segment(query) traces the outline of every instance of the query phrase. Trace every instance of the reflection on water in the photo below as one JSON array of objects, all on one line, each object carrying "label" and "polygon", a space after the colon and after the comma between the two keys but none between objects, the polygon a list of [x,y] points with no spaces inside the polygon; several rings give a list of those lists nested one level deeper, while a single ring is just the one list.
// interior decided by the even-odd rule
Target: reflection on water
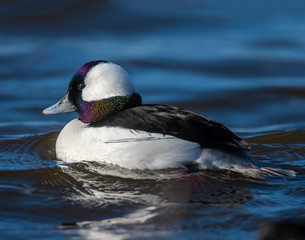
[{"label": "reflection on water", "polygon": [[[127,1],[57,1],[44,1],[1,1],[0,28],[0,106],[1,110],[0,133],[0,225],[1,237],[5,239],[17,239],[23,236],[28,239],[54,238],[59,239],[135,239],[252,239],[258,236],[257,232],[266,223],[285,220],[304,221],[304,167],[305,87],[305,43],[304,16],[305,4],[301,1],[267,1],[263,3],[235,0],[228,5],[225,1]],[[253,147],[251,154],[258,161],[294,170],[298,175],[294,178],[253,179],[227,171],[207,171],[188,173],[175,169],[156,171],[128,170],[92,162],[66,164],[56,160],[54,149],[57,134],[67,122],[76,117],[74,113],[47,117],[41,114],[42,109],[52,104],[63,95],[72,76],[82,64],[93,59],[106,59],[122,65],[130,74],[145,103],[169,103],[195,111],[222,122],[250,142]]]},{"label": "reflection on water", "polygon": [[[55,161],[54,149],[55,140],[58,132],[37,136],[25,136],[2,140],[1,185],[0,183],[2,213],[3,217],[11,219],[18,213],[19,222],[26,221],[30,216],[32,220],[26,224],[31,228],[36,225],[38,233],[46,224],[56,226],[56,234],[81,237],[89,236],[94,239],[102,236],[120,239],[127,237],[160,237],[164,236],[181,237],[185,231],[195,231],[189,235],[195,239],[198,233],[205,229],[208,238],[215,238],[215,228],[227,235],[237,231],[239,237],[252,236],[255,229],[259,227],[261,222],[281,217],[283,213],[293,211],[298,202],[302,204],[305,192],[300,189],[305,175],[302,163],[305,157],[303,149],[304,135],[302,130],[287,131],[271,131],[255,132],[255,136],[248,139],[255,145],[254,156],[260,161],[284,166],[297,171],[297,177],[290,180],[281,178],[277,179],[258,180],[227,171],[207,171],[188,173],[182,170],[173,169],[153,171],[128,170],[114,166],[88,162],[73,164],[67,164]],[[25,234],[33,235],[26,228],[13,224],[10,229],[16,227]],[[283,162],[291,156],[295,158],[288,163]],[[4,159],[5,153],[10,157]]]}]

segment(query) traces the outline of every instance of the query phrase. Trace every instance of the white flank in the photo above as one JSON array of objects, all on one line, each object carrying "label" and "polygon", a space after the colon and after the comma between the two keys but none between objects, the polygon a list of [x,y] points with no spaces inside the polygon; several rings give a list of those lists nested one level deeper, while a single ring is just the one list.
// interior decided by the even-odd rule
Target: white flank
[{"label": "white flank", "polygon": [[172,136],[120,128],[118,127],[104,127],[94,128],[87,125],[76,119],[66,125],[59,135],[56,144],[56,154],[58,159],[68,162],[93,161],[104,163],[117,165],[124,168],[131,169],[146,169],[153,170],[171,168],[186,168],[186,165],[196,163],[200,169],[223,169],[230,170],[254,177],[263,178],[270,176],[296,176],[293,171],[280,169],[271,167],[262,167],[246,153],[238,155],[215,149],[202,149],[199,144],[181,139]]},{"label": "white flank", "polygon": [[90,161],[94,161],[113,164],[130,169],[159,169],[185,167],[184,165],[192,162],[199,158],[202,151],[197,143],[187,141],[173,137],[168,135],[149,133],[142,131],[137,131],[115,127],[88,128],[87,125],[76,119],[65,126],[58,138],[56,144],[56,150],[57,158],[67,162]]}]

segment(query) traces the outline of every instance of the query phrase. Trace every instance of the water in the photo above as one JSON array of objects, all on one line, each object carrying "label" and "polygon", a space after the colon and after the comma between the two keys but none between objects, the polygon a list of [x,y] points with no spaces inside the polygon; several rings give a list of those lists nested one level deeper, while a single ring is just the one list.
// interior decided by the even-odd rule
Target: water
[{"label": "water", "polygon": [[[271,1],[258,2],[234,0],[229,4],[225,1],[88,1],[28,1],[2,1],[0,8],[0,101],[1,116],[0,128],[0,239],[258,239],[262,232],[261,228],[270,222],[286,220],[304,223],[305,145],[305,27],[305,4],[301,1]],[[209,171],[187,174],[175,170],[147,171],[128,170],[90,162],[69,165],[56,160],[54,146],[58,133],[67,122],[76,117],[73,113],[43,117],[41,110],[57,101],[64,95],[70,78],[82,64],[93,59],[105,59],[122,65],[130,74],[145,103],[161,103],[172,104],[189,109],[222,122],[250,143],[253,148],[251,155],[258,161],[295,170],[296,178],[253,179],[227,171]]]}]

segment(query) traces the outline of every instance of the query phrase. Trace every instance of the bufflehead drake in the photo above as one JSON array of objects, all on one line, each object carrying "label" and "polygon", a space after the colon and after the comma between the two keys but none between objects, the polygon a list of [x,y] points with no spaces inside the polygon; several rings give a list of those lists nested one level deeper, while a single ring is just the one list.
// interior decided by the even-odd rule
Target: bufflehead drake
[{"label": "bufflehead drake", "polygon": [[66,94],[59,102],[43,111],[45,115],[72,111],[76,111],[79,115],[79,119],[75,119],[68,123],[59,134],[56,143],[56,154],[57,158],[67,162],[90,161],[96,161],[111,164],[115,164],[127,169],[148,169],[152,170],[170,168],[187,168],[194,165],[199,169],[227,169],[250,176],[259,177],[274,175],[294,175],[293,171],[285,170],[264,166],[251,158],[246,151],[250,148],[247,142],[237,136],[222,124],[208,118],[186,110],[172,106],[155,104],[142,104],[141,96],[135,92],[134,87],[126,71],[118,65],[106,61],[99,60],[86,63],[78,70],[70,82]]}]

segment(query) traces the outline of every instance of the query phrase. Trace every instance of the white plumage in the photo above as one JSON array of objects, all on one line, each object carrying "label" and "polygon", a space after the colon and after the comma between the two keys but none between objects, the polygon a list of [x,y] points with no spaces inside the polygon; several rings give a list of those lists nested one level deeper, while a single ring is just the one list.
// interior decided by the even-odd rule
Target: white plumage
[{"label": "white plumage", "polygon": [[103,63],[95,66],[87,73],[84,82],[86,86],[82,92],[82,97],[84,101],[90,102],[117,96],[123,96],[131,94],[134,92],[134,87],[132,82],[128,74],[124,69],[117,65],[112,63]]},{"label": "white plumage", "polygon": [[87,128],[87,125],[76,119],[74,119],[64,127],[59,136],[56,143],[56,148],[57,158],[62,159],[68,162],[89,161],[95,161],[119,165],[119,166],[130,169],[155,169],[174,168],[181,167],[185,168],[185,164],[191,163],[200,157],[202,151],[199,144],[183,140],[172,136],[154,133],[150,133],[114,127]]}]

